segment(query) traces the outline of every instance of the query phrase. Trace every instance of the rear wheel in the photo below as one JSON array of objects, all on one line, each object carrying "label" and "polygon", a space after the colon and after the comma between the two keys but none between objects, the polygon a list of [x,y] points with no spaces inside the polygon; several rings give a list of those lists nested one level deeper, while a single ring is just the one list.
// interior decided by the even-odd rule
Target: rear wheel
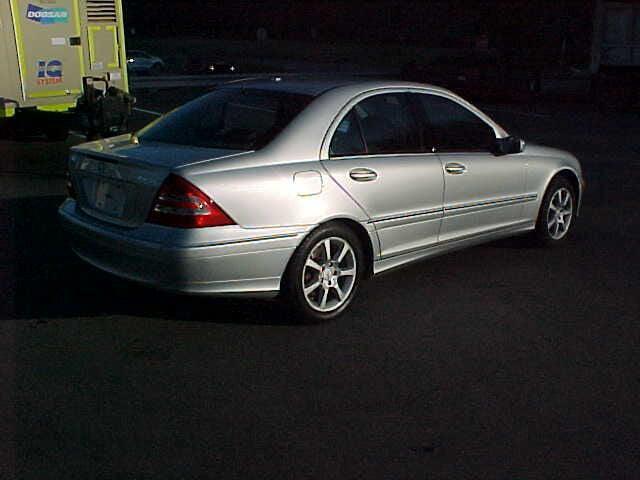
[{"label": "rear wheel", "polygon": [[313,323],[331,320],[343,313],[351,304],[365,270],[364,263],[363,248],[357,235],[347,227],[337,224],[329,224],[314,231],[303,241],[292,258],[287,271],[283,288],[288,305],[299,315],[299,321]]},{"label": "rear wheel", "polygon": [[569,181],[562,177],[556,177],[552,181],[545,194],[538,217],[535,233],[537,240],[544,245],[555,245],[565,240],[574,224],[574,219],[577,206],[576,195],[573,187]]}]

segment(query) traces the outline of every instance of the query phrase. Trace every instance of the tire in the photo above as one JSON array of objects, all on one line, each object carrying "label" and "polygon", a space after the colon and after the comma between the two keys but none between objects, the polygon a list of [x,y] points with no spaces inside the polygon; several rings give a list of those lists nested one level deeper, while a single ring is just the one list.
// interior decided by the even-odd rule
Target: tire
[{"label": "tire", "polygon": [[[290,260],[283,282],[282,296],[287,305],[297,316],[296,320],[300,323],[319,323],[335,319],[347,310],[354,298],[366,270],[364,251],[360,239],[350,228],[337,223],[322,226],[313,231],[300,245]],[[326,249],[327,241],[330,255],[328,260]]]},{"label": "tire", "polygon": [[535,237],[539,244],[546,246],[552,246],[560,244],[566,241],[572,230],[575,220],[577,208],[576,193],[572,184],[566,179],[562,177],[555,177],[551,182],[543,198],[536,224]]}]

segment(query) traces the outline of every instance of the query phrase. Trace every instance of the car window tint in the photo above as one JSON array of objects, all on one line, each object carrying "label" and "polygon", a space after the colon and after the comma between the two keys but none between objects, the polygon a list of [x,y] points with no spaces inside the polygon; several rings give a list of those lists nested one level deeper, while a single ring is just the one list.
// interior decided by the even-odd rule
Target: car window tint
[{"label": "car window tint", "polygon": [[142,142],[157,142],[209,148],[218,148],[242,150],[254,150],[262,148],[274,138],[306,107],[313,97],[295,93],[254,89],[229,88],[219,90],[187,104],[142,130],[137,137]]},{"label": "car window tint", "polygon": [[358,121],[352,109],[342,120],[338,126],[333,136],[330,146],[329,153],[331,157],[359,155],[365,153],[365,146],[362,137]]},{"label": "car window tint", "polygon": [[468,109],[453,101],[437,95],[419,94],[420,99],[427,117],[427,130],[424,137],[430,139],[438,151],[446,152],[459,151],[490,151],[495,143],[495,133],[491,127]]},{"label": "car window tint", "polygon": [[392,93],[372,96],[364,100],[355,106],[353,110],[359,121],[368,154],[381,154],[417,152],[421,151],[419,130],[408,101],[407,94]]}]

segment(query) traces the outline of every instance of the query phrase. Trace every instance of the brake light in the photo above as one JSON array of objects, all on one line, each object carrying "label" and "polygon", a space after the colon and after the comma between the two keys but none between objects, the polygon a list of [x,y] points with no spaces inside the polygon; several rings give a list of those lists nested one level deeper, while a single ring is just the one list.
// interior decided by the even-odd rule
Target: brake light
[{"label": "brake light", "polygon": [[199,228],[229,225],[236,224],[231,218],[202,191],[180,176],[170,174],[158,191],[148,218],[148,222],[167,226],[183,228]]}]

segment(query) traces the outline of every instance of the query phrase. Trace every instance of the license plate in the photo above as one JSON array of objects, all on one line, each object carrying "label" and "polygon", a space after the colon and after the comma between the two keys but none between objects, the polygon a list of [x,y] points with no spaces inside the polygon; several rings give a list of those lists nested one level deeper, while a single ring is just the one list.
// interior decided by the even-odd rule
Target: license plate
[{"label": "license plate", "polygon": [[125,198],[125,193],[122,187],[106,181],[97,181],[95,186],[94,207],[107,215],[114,217],[122,217],[124,212]]}]

